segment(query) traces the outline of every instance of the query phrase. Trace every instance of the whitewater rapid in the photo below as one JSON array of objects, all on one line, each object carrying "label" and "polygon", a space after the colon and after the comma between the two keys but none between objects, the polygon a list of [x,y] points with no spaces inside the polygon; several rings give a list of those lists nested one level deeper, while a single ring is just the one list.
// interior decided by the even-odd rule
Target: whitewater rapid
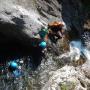
[{"label": "whitewater rapid", "polygon": [[70,50],[67,52],[59,56],[60,59],[64,57],[67,57],[65,58],[70,57],[72,62],[73,59],[74,60],[76,61],[80,59],[80,56],[84,56],[88,63],[90,63],[90,51],[84,46],[80,40],[73,40],[75,41],[71,41],[69,44],[69,46]]},{"label": "whitewater rapid", "polygon": [[82,42],[79,40],[77,41],[71,41],[70,44],[70,52],[71,58],[75,57],[75,60],[78,60],[79,59],[81,55],[84,55],[86,59],[90,61],[90,52],[87,48],[83,46]]}]

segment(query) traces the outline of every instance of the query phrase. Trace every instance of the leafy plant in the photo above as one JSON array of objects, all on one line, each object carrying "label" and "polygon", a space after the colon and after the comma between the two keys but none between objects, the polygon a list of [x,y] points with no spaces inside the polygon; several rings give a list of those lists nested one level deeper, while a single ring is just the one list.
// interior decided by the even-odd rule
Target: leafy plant
[{"label": "leafy plant", "polygon": [[76,86],[75,82],[69,82],[67,83],[66,84],[64,83],[60,85],[61,90],[74,90],[75,86]]},{"label": "leafy plant", "polygon": [[61,90],[68,90],[68,88],[66,84],[62,84],[61,86]]}]

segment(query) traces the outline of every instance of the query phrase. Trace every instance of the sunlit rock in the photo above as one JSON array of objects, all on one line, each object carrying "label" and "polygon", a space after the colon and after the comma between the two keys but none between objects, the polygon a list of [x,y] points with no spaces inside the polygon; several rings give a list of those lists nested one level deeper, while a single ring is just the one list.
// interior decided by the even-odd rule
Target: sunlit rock
[{"label": "sunlit rock", "polygon": [[84,73],[80,70],[75,69],[75,67],[71,66],[64,66],[64,67],[50,74],[50,76],[49,80],[46,84],[42,89],[43,90],[64,90],[62,89],[71,90],[87,90],[87,81],[89,84],[90,80],[89,79],[85,77]]}]

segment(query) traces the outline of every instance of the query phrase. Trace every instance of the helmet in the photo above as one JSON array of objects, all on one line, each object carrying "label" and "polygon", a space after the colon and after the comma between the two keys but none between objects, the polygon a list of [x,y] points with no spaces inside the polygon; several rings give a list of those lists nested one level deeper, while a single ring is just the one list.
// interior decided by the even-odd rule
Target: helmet
[{"label": "helmet", "polygon": [[47,42],[43,41],[41,42],[40,42],[39,46],[43,48],[46,48],[46,43]]},{"label": "helmet", "polygon": [[64,26],[64,22],[54,21],[55,22],[51,22],[47,25],[50,27],[55,27],[59,26],[63,27]]},{"label": "helmet", "polygon": [[18,65],[15,61],[11,61],[13,62],[10,62],[10,67],[15,69],[19,66]]}]

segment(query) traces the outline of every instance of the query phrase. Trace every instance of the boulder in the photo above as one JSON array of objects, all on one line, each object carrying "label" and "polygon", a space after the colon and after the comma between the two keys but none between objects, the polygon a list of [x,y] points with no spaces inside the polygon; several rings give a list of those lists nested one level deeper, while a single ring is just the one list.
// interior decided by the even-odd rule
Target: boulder
[{"label": "boulder", "polygon": [[79,69],[72,66],[66,66],[68,65],[64,66],[63,68],[56,70],[58,71],[52,72],[51,71],[50,76],[49,80],[41,90],[87,90],[87,83],[89,83],[90,85],[90,80],[87,78],[86,78],[84,73]]}]

